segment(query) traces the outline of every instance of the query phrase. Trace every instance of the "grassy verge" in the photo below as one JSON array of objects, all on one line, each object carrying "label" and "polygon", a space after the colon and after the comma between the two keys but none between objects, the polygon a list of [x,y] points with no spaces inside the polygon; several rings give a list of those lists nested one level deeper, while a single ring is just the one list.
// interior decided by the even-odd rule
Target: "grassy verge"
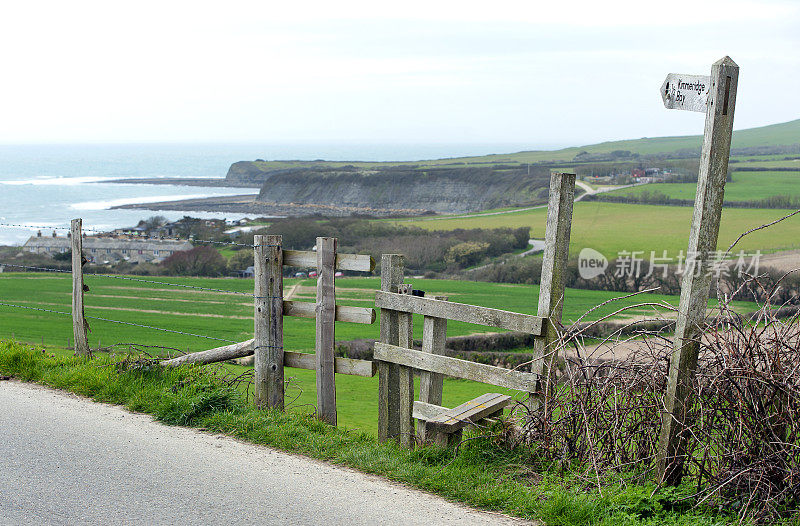
[{"label": "grassy verge", "polygon": [[608,479],[602,486],[602,494],[578,478],[536,463],[529,448],[510,449],[499,446],[492,437],[473,437],[457,452],[434,447],[422,447],[412,451],[402,450],[393,443],[379,444],[374,437],[364,433],[329,427],[305,413],[258,410],[247,404],[239,393],[211,374],[208,369],[197,367],[166,370],[146,364],[102,355],[90,360],[49,354],[17,343],[0,341],[0,374],[74,392],[99,401],[122,405],[131,410],[148,413],[165,424],[190,426],[227,434],[253,443],[266,445],[379,475],[474,506],[531,519],[539,519],[550,525],[573,525],[692,524],[707,525],[732,523],[733,519],[704,510],[691,509],[680,497],[692,492],[692,488],[655,492],[653,485],[619,485]]}]

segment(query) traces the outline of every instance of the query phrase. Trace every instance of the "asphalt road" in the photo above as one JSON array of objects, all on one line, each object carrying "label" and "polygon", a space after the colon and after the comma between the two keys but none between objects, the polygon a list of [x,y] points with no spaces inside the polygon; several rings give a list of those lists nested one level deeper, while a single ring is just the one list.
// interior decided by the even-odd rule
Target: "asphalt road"
[{"label": "asphalt road", "polygon": [[525,523],[500,515],[475,511],[434,496],[358,472],[191,429],[164,426],[143,415],[33,385],[0,380],[0,525],[84,524],[163,524],[358,525],[362,524],[445,525],[508,525]]}]

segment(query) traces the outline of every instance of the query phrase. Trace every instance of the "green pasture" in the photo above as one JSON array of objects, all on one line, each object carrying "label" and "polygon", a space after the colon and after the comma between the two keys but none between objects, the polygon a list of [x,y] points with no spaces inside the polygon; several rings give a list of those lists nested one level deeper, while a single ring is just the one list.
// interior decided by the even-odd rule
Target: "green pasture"
[{"label": "green pasture", "polygon": [[[253,336],[252,297],[241,294],[197,290],[95,276],[85,276],[90,289],[85,295],[86,315],[240,342]],[[538,287],[461,281],[406,279],[415,287],[429,294],[446,295],[453,301],[536,314]],[[71,281],[69,274],[29,273],[0,273],[0,302],[66,313],[70,313]],[[0,305],[0,337],[37,344],[44,342],[47,349],[64,348],[72,336],[71,316]],[[90,319],[90,346],[130,343],[177,348],[183,351],[197,351],[223,345],[227,342]],[[377,378],[337,376],[337,404],[342,425],[375,433]],[[373,307],[374,292],[379,286],[379,278],[340,278],[337,282],[337,304]],[[315,401],[314,372],[287,368],[287,403],[301,410],[312,409]],[[284,320],[284,343],[287,350],[314,352],[314,320],[286,316]],[[591,308],[622,293],[568,289],[563,313],[565,322],[574,321]],[[253,280],[216,278],[176,278],[158,277],[145,279],[247,293],[253,290]],[[454,406],[486,392],[499,392],[497,387],[467,381],[446,380],[444,404]],[[620,300],[595,310],[584,319],[597,319],[625,306],[632,306],[644,301],[663,301],[675,306],[679,300],[676,296],[648,295]],[[336,339],[378,338],[379,324],[370,325],[336,323]],[[292,298],[298,301],[313,301],[314,280],[285,280],[286,293],[298,283],[302,286]],[[490,331],[496,329],[451,321],[448,326],[448,336]],[[415,319],[415,338],[421,338],[421,319]],[[653,313],[645,308],[629,310],[630,315]],[[245,372],[242,366],[225,365],[234,373]],[[739,307],[748,311],[748,304],[742,303]],[[167,352],[154,347],[153,353]]]},{"label": "green pasture", "polygon": [[[576,257],[582,248],[589,247],[599,251],[611,260],[622,251],[643,251],[646,258],[654,250],[659,257],[665,249],[669,258],[675,258],[680,250],[686,252],[693,207],[642,205],[599,202],[577,202],[574,207],[570,247],[571,256]],[[532,237],[543,239],[545,230],[546,208],[501,214],[472,217],[461,217],[434,219],[402,220],[401,224],[436,230],[448,230],[460,228],[493,228],[530,226]],[[748,235],[737,244],[736,251],[741,249],[749,253],[760,249],[763,253],[800,248],[800,218],[794,217],[772,227]],[[723,212],[718,245],[721,249],[725,249],[742,233],[786,215],[786,210],[725,208]]]},{"label": "green pasture", "polygon": [[[793,198],[800,198],[800,172],[788,172],[770,171],[760,172],[738,171],[732,173],[733,181],[725,184],[725,202],[757,201],[775,196],[783,196]],[[662,193],[673,199],[695,200],[697,183],[653,183],[609,192],[608,195],[615,196],[635,196],[640,195],[644,192],[657,192]]]}]

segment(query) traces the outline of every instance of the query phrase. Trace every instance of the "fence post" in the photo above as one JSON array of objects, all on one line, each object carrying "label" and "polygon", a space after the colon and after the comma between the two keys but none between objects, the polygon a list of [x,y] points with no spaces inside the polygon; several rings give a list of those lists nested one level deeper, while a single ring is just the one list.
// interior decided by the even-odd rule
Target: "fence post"
[{"label": "fence post", "polygon": [[545,385],[540,387],[540,392],[545,404],[553,392],[558,355],[556,346],[558,339],[558,325],[561,319],[565,286],[564,279],[568,258],[576,175],[572,173],[552,172],[551,177],[545,236],[545,246],[542,265],[538,303],[538,315],[547,318],[542,337],[536,339],[534,343],[532,372],[537,373]]},{"label": "fence post", "polygon": [[255,372],[254,398],[257,407],[283,409],[284,403],[283,334],[283,270],[282,235],[255,235],[254,240],[254,272],[255,276],[254,295],[254,366]]},{"label": "fence post", "polygon": [[315,346],[317,406],[317,414],[320,419],[335,427],[337,423],[337,416],[335,382],[335,358],[334,354],[335,328],[335,269],[338,242],[336,238],[318,237],[316,245],[317,267],[318,273],[316,293],[316,341]]},{"label": "fence post", "polygon": [[86,260],[83,258],[82,249],[82,219],[78,218],[71,221],[70,235],[71,239],[72,273],[72,307],[73,329],[75,344],[75,352],[79,355],[89,355],[89,350],[88,336],[87,334],[88,326],[84,314],[84,283],[82,267]]},{"label": "fence post", "polygon": [[[423,320],[423,330],[422,351],[433,354],[443,355],[445,351],[447,319],[430,316],[425,316]],[[443,390],[443,375],[426,371],[420,371],[420,401],[441,406]],[[421,441],[429,440],[436,432],[435,427],[425,422],[418,422],[418,435]],[[433,299],[448,301],[448,296],[433,296]]]},{"label": "fence post", "polygon": [[[405,447],[412,448],[415,444],[415,435],[413,414],[414,394],[414,368],[406,366],[398,365],[399,377],[399,432],[400,444]],[[413,317],[411,313],[399,312],[398,317],[398,346],[413,350]],[[407,283],[399,287],[398,293],[411,295],[413,287]]]},{"label": "fence post", "polygon": [[[384,442],[389,439],[398,439],[400,432],[400,403],[399,380],[399,365],[378,361],[379,383],[378,418],[378,431],[379,441]],[[397,292],[403,280],[404,268],[403,256],[398,254],[383,254],[381,260],[381,290],[388,292]],[[380,316],[380,342],[398,346],[399,339],[398,312],[387,309],[381,309]]]},{"label": "fence post", "polygon": [[[713,253],[716,249],[729,159],[739,68],[728,56],[712,64],[711,78],[697,190],[687,256],[687,263],[683,276],[674,343],[662,416],[662,422],[656,465],[658,482],[674,485],[679,484],[682,477],[687,437],[685,433],[688,411],[691,406],[691,386],[695,373],[700,344],[701,324],[705,318],[712,278],[711,271]],[[690,268],[689,258],[693,260]]]}]

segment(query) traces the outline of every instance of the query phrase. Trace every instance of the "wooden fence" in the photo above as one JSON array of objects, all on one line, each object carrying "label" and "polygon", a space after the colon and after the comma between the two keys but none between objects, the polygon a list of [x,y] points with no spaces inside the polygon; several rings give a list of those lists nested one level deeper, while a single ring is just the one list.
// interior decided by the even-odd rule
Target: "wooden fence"
[{"label": "wooden fence", "polygon": [[[564,295],[564,273],[567,261],[576,174],[552,173],[546,231],[546,246],[543,263],[537,316],[447,301],[444,297],[427,298],[407,284],[403,284],[403,259],[401,255],[383,255],[381,265],[381,291],[376,292],[375,305],[381,309],[380,342],[376,343],[374,357],[378,361],[379,379],[379,411],[378,434],[381,441],[395,439],[407,447],[413,447],[417,439],[446,444],[457,438],[464,426],[498,414],[511,398],[494,392],[450,409],[441,407],[444,376],[467,379],[526,392],[532,403],[545,402],[552,391],[557,354],[558,333]],[[486,365],[444,356],[447,319],[510,330],[528,332],[536,337],[531,372],[525,372]],[[422,351],[413,350],[412,314],[423,315]],[[414,401],[414,372],[420,373],[420,400]],[[420,424],[415,431],[415,419]]]},{"label": "wooden fence", "polygon": [[[255,354],[255,375],[254,395],[257,406],[284,409],[284,367],[315,370],[317,389],[317,415],[326,422],[336,426],[335,373],[371,377],[376,374],[376,365],[371,361],[334,357],[335,321],[372,324],[376,318],[374,308],[336,305],[335,286],[335,274],[337,270],[371,272],[376,264],[369,255],[338,254],[336,238],[317,237],[316,251],[282,250],[282,236],[268,236],[256,235],[254,242],[255,281],[254,288],[254,339],[190,354],[163,361],[161,365],[170,366],[193,363],[214,363]],[[74,219],[71,227],[73,292],[72,303],[73,328],[76,350],[80,354],[88,354],[87,324],[83,312],[84,293],[89,290],[83,283],[82,231],[80,219]],[[316,343],[315,354],[283,351],[283,316],[294,316],[316,319]],[[283,296],[283,266],[317,268],[317,298],[315,303],[285,300]]]}]

